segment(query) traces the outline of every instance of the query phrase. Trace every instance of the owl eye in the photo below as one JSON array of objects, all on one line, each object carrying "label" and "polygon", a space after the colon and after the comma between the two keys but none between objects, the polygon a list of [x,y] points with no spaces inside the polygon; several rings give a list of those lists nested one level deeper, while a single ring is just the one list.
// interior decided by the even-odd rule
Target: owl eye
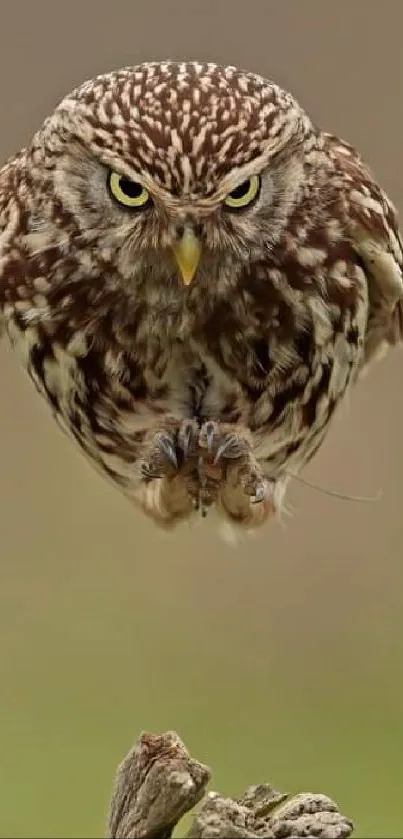
[{"label": "owl eye", "polygon": [[108,183],[110,191],[115,199],[123,206],[133,209],[142,209],[151,203],[151,198],[147,189],[140,183],[129,179],[115,172],[111,172],[108,176]]},{"label": "owl eye", "polygon": [[258,197],[261,182],[259,175],[254,175],[240,184],[231,192],[226,196],[224,203],[226,207],[232,210],[242,209],[248,206]]}]

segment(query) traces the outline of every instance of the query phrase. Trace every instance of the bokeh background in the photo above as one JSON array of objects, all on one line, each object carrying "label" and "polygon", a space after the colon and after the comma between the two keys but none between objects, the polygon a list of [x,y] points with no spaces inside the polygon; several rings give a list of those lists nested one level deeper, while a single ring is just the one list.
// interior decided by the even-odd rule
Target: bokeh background
[{"label": "bokeh background", "polygon": [[[234,549],[219,542],[211,519],[168,536],[158,532],[97,476],[64,437],[6,346],[1,347],[0,437],[0,837],[101,837],[115,767],[141,730],[177,729],[194,755],[214,767],[213,787],[235,795],[251,783],[269,779],[281,789],[327,791],[356,822],[356,837],[403,837],[402,787],[403,591],[402,445],[403,405],[401,353],[392,353],[363,380],[336,421],[326,444],[304,475],[323,487],[372,496],[382,487],[382,500],[366,504],[338,501],[295,483],[290,495],[293,517],[260,533],[252,542]],[[87,77],[125,64],[158,58],[199,58],[240,65],[271,77],[292,90],[320,124],[358,145],[397,205],[403,205],[402,147],[403,115],[401,95],[403,6],[400,2],[260,0],[146,0],[126,2],[15,2],[3,8],[0,42],[1,159],[24,145],[63,94]]]}]

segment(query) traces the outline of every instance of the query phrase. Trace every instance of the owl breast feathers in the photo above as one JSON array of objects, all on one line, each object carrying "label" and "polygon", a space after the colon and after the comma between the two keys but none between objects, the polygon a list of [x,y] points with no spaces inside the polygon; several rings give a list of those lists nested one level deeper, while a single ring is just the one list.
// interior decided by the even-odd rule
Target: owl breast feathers
[{"label": "owl breast feathers", "polygon": [[0,306],[2,326],[62,428],[75,440],[92,463],[158,524],[171,525],[213,505],[226,519],[252,528],[280,510],[289,476],[298,472],[321,445],[336,407],[361,370],[387,346],[401,341],[403,313],[402,248],[395,209],[355,150],[340,139],[319,130],[292,96],[272,82],[237,69],[210,64],[161,62],[130,67],[89,80],[65,97],[31,140],[0,172]]}]

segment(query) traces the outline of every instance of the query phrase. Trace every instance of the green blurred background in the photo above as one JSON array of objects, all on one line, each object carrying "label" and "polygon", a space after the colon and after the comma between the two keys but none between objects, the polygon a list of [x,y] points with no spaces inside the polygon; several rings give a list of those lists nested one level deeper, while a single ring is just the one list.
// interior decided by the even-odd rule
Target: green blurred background
[{"label": "green blurred background", "polygon": [[[356,822],[356,837],[403,837],[402,789],[403,587],[402,538],[403,406],[400,353],[393,353],[363,380],[333,426],[331,436],[304,476],[328,488],[369,495],[383,487],[382,501],[370,504],[337,501],[296,484],[289,497],[295,514],[235,549],[220,543],[212,518],[169,536],[159,533],[96,475],[59,431],[7,347],[1,347],[2,393],[0,419],[0,499],[1,521],[0,606],[0,837],[85,837],[102,836],[115,767],[141,731],[176,728],[194,755],[214,768],[213,787],[235,795],[254,782],[269,780],[282,789],[327,791]],[[116,2],[19,3],[4,8],[0,33],[0,94],[3,116],[0,143],[2,159],[24,144],[61,96],[82,79],[111,68],[147,59],[200,57],[238,64],[270,76],[293,90],[318,122],[358,145],[399,207],[403,202],[401,166],[403,115],[401,104],[401,40],[403,5],[398,3],[281,1]]]}]

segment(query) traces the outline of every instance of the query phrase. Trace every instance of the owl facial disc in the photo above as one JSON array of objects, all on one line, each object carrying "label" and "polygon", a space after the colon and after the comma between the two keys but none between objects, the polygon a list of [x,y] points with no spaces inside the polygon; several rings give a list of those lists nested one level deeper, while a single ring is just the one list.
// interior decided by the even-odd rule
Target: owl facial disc
[{"label": "owl facial disc", "polygon": [[201,244],[192,227],[190,225],[185,227],[184,231],[180,239],[171,246],[184,283],[187,287],[192,282],[200,260],[202,248]]}]

